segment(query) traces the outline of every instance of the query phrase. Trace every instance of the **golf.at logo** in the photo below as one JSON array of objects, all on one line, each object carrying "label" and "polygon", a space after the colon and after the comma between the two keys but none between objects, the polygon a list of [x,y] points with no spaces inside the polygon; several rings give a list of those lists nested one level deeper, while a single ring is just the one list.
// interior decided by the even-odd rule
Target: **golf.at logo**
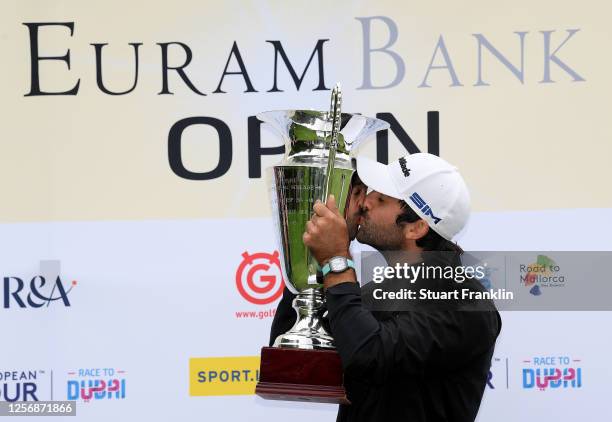
[{"label": "golf.at logo", "polygon": [[284,288],[284,283],[281,270],[278,250],[271,254],[262,252],[251,254],[245,251],[242,255],[243,259],[238,268],[236,274],[236,286],[238,291],[242,297],[251,303],[259,305],[264,305],[275,301],[281,296]]}]

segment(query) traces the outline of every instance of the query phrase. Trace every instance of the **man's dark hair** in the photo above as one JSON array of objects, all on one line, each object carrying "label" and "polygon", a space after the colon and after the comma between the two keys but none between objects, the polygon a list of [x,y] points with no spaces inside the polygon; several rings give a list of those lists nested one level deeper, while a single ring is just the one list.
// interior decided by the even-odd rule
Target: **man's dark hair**
[{"label": "man's dark hair", "polygon": [[363,181],[360,178],[357,172],[355,171],[353,174],[351,182],[351,185],[365,185]]},{"label": "man's dark hair", "polygon": [[[458,256],[464,253],[462,248],[455,243],[444,238],[430,227],[426,235],[416,241],[416,245],[420,247],[425,251],[433,251],[454,252]],[[409,223],[413,223],[422,218],[404,201],[399,200],[402,211],[396,219],[396,224]]]}]

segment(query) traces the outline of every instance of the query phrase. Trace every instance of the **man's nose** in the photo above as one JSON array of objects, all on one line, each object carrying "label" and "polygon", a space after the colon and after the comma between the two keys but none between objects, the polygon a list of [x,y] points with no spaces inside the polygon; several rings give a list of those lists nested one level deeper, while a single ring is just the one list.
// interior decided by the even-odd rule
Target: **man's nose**
[{"label": "man's nose", "polygon": [[373,193],[375,192],[372,192],[366,195],[363,201],[362,208],[365,211],[370,211],[373,203]]}]

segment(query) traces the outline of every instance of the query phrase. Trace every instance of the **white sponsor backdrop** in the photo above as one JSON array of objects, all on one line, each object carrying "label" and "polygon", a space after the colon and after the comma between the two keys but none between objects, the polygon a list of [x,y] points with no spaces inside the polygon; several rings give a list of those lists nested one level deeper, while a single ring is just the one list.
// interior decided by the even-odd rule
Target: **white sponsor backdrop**
[{"label": "white sponsor backdrop", "polygon": [[[517,0],[503,3],[484,0],[424,2],[315,0],[300,3],[269,0],[210,2],[183,0],[159,3],[113,0],[97,3],[74,0],[8,0],[0,4],[0,47],[4,54],[0,105],[3,127],[0,147],[0,326],[4,335],[0,355],[0,401],[35,389],[38,400],[67,398],[69,380],[117,380],[110,398],[79,401],[77,421],[100,421],[335,420],[335,406],[269,402],[250,396],[192,396],[190,386],[189,358],[256,356],[268,339],[273,304],[256,305],[240,296],[234,278],[245,253],[271,253],[275,250],[265,179],[248,176],[257,132],[248,133],[248,117],[272,109],[328,107],[329,90],[314,90],[324,80],[327,88],[342,81],[345,110],[372,116],[382,112],[402,126],[388,132],[390,160],[406,152],[398,140],[410,138],[421,151],[429,150],[427,111],[439,111],[439,155],[458,166],[470,188],[475,213],[459,243],[467,250],[612,250],[612,199],[607,172],[612,151],[609,105],[612,92],[610,5],[599,0],[572,2]],[[598,420],[605,417],[612,369],[610,362],[612,314],[603,312],[506,313],[479,421]],[[232,138],[204,125],[191,126],[182,134],[181,164],[192,172],[208,173],[218,164],[221,149],[232,145],[231,167],[211,180],[192,180],[176,172],[169,155],[171,126],[192,117],[216,118],[230,129]],[[580,386],[537,388],[524,388],[523,371],[567,368],[580,369]],[[99,88],[94,44],[105,44],[101,64],[103,84],[112,91],[129,90],[135,79],[134,43],[140,43],[138,81],[133,91],[112,97]],[[40,95],[32,69],[32,56],[39,67],[40,91],[58,93],[80,84],[74,95]],[[47,305],[34,292],[59,297],[58,273],[71,306],[57,299]],[[260,138],[264,147],[280,146],[279,138],[263,125]],[[281,155],[263,155],[260,168],[277,164]],[[288,65],[303,78],[299,85],[290,74]],[[375,141],[362,151],[374,158]],[[185,64],[183,77],[171,69]],[[70,53],[70,66],[58,57]],[[170,71],[162,70],[164,51]],[[186,80],[207,94],[198,95]],[[248,92],[247,78],[257,92]]]},{"label": "white sponsor backdrop", "polygon": [[[271,318],[236,318],[236,311],[265,311],[274,305],[252,305],[237,292],[234,271],[241,264],[243,252],[270,252],[275,249],[270,221],[266,219],[176,221],[32,223],[0,225],[0,238],[12,240],[0,244],[2,276],[29,277],[57,269],[65,285],[76,279],[78,283],[68,295],[70,308],[56,301],[42,308],[19,308],[12,299],[9,308],[1,310],[6,344],[0,351],[1,370],[53,370],[54,400],[66,400],[68,372],[83,368],[113,368],[125,370],[126,396],[123,400],[93,400],[88,403],[79,402],[77,420],[91,421],[143,419],[161,421],[173,418],[184,421],[219,420],[335,420],[335,406],[268,402],[252,396],[189,397],[189,357],[258,355],[259,348],[267,342]],[[612,339],[609,333],[612,314],[603,312],[504,312],[502,334],[499,338],[492,369],[491,387],[487,388],[479,417],[479,421],[556,420],[568,421],[607,412],[606,402],[612,370],[609,362]],[[612,226],[607,224],[594,236],[581,236],[576,221],[611,221],[612,209],[535,212],[475,213],[461,241],[469,249],[513,249],[568,250],[611,249],[603,241],[612,237]],[[581,370],[581,387],[539,390],[522,388],[523,361],[546,356],[569,356]],[[39,400],[49,399],[48,378],[39,387]],[[217,248],[201,247],[213,238]]]}]

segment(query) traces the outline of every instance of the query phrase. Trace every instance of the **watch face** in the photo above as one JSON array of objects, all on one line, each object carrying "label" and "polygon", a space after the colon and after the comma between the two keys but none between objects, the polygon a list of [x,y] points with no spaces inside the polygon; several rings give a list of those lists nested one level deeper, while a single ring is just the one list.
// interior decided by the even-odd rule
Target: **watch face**
[{"label": "watch face", "polygon": [[333,272],[339,272],[344,271],[347,267],[348,266],[345,258],[339,257],[334,257],[336,258],[332,258],[329,262],[330,266],[330,270]]}]

